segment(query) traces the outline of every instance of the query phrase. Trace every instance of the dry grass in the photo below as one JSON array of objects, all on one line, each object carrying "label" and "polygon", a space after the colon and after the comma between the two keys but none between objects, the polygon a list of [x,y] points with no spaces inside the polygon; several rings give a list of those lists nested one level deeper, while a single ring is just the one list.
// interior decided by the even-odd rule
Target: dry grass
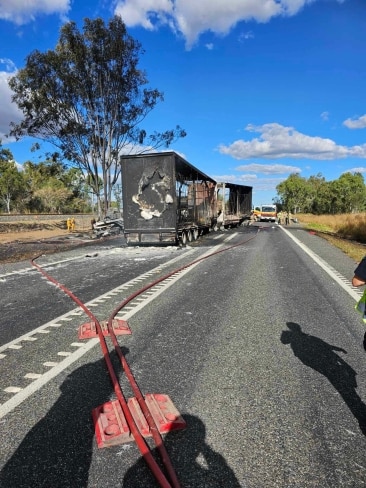
[{"label": "dry grass", "polygon": [[303,214],[296,214],[300,224],[309,229],[319,232],[321,236],[340,249],[357,262],[359,262],[366,253],[366,213],[360,214],[321,215]]}]

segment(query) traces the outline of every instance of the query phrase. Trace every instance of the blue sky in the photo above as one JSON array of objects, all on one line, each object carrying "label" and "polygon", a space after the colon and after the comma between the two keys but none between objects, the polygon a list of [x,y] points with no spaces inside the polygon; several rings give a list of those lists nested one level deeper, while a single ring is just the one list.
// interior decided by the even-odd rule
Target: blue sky
[{"label": "blue sky", "polygon": [[366,0],[126,0],[117,2],[92,0],[86,2],[66,0],[0,0],[0,25],[2,41],[0,48],[0,135],[4,147],[11,149],[17,163],[21,164],[28,160],[37,161],[39,154],[30,153],[31,139],[15,142],[6,138],[10,121],[19,121],[18,109],[12,104],[7,79],[25,65],[25,58],[33,50],[54,49],[58,39],[60,26],[68,20],[75,21],[81,30],[84,18],[102,17],[106,22],[115,14],[121,15],[131,36],[140,41],[145,51],[140,60],[140,68],[146,71],[150,86],[164,92],[165,101],[157,105],[143,127],[148,131],[171,129],[178,124],[187,131],[187,137],[176,142],[172,148],[205,173],[218,180],[253,186],[253,204],[271,203],[276,194],[275,186],[295,172],[306,178],[320,173],[328,180],[334,180],[346,171],[366,173]]}]

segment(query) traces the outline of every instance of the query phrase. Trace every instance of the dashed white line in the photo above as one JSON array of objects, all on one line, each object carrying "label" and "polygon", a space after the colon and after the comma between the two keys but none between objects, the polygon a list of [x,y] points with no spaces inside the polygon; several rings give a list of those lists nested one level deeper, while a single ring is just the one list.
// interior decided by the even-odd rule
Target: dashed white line
[{"label": "dashed white line", "polygon": [[[42,364],[51,369],[42,375],[25,388],[10,387],[14,396],[3,404],[0,405],[0,419],[6,415],[30,396],[51,380],[97,345],[99,341],[98,337],[93,339],[89,339],[87,343],[77,346],[77,350],[73,353],[66,351],[59,351],[57,355],[66,358],[58,362],[49,361]],[[165,287],[161,287],[153,293],[143,302],[138,303],[135,307],[131,307],[123,313],[123,319],[126,320],[143,308],[146,304],[154,299],[181,277],[199,264],[195,264],[176,274],[174,279],[168,282]],[[46,334],[50,332],[46,327],[61,327],[60,321],[69,321],[73,320],[71,316],[75,311],[74,310],[58,318],[33,330],[31,334],[42,333]],[[97,298],[103,298],[112,293],[117,293],[125,291],[128,288],[137,284],[140,280],[135,279]],[[11,348],[10,346],[19,344],[25,337],[30,338],[29,332],[11,342],[0,347],[0,357],[5,357],[7,354],[1,354],[1,351]],[[148,273],[160,273],[164,267],[168,266],[181,259],[181,254],[158,268],[152,270]],[[218,244],[215,248],[208,251],[201,256],[203,258],[208,255],[215,252],[222,244]],[[91,302],[85,305],[89,307],[93,306],[97,307],[96,298]],[[194,249],[189,249],[185,255],[194,252]]]},{"label": "dashed white line", "polygon": [[49,366],[52,368],[38,379],[34,381],[29,385],[23,389],[19,389],[13,397],[0,406],[0,419],[15,408],[35,392],[37,391],[48,382],[59,374],[65,369],[84,355],[88,351],[94,347],[99,343],[99,339],[91,339],[81,348],[80,348],[71,355],[58,363],[44,363],[45,366]]},{"label": "dashed white line", "polygon": [[28,373],[23,377],[29,379],[34,379],[32,380],[40,378],[42,375],[43,374],[33,373]]},{"label": "dashed white line", "polygon": [[23,390],[23,389],[19,387],[15,387],[12,386],[5,388],[3,391],[7,393],[17,393]]}]

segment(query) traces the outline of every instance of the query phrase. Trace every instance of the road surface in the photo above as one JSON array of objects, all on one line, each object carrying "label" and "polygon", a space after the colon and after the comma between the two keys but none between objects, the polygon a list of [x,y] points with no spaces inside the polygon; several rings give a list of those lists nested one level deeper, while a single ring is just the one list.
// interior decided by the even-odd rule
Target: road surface
[{"label": "road surface", "polygon": [[[77,295],[101,321],[106,319],[115,306],[135,291],[169,272],[193,261],[198,262],[133,302],[121,317],[128,321],[132,334],[119,337],[119,342],[142,392],[168,394],[187,423],[186,429],[166,434],[165,443],[182,487],[237,487],[260,488],[361,487],[366,485],[365,449],[366,445],[366,354],[362,347],[363,325],[353,307],[360,294],[350,283],[356,263],[320,238],[292,225],[286,228],[270,224],[255,225],[209,235],[185,248],[127,248],[117,241],[108,245],[41,258],[37,261],[53,277]],[[97,339],[79,340],[78,327],[89,320],[76,304],[27,262],[4,268],[0,278],[0,302],[2,313],[0,320],[0,408],[1,462],[0,487],[57,488],[159,487],[134,442],[98,449],[90,411],[112,399],[114,395]],[[124,375],[120,371],[120,383],[127,398],[132,396]]]}]

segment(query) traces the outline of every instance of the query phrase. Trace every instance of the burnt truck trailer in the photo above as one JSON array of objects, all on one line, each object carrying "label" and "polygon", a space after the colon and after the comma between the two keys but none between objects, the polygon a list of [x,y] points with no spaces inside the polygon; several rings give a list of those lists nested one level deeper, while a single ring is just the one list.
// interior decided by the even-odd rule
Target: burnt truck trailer
[{"label": "burnt truck trailer", "polygon": [[200,171],[174,152],[162,152],[121,157],[123,205],[124,231],[128,244],[167,244],[190,241],[196,239],[211,228],[217,212],[216,207],[216,182],[211,178]]},{"label": "burnt truck trailer", "polygon": [[252,187],[230,183],[222,183],[217,183],[217,203],[218,217],[215,225],[215,229],[228,228],[236,227],[242,224],[246,220],[250,220],[252,205]]},{"label": "burnt truck trailer", "polygon": [[[238,225],[244,217],[244,206],[249,218],[251,207],[251,187],[241,187],[241,194],[239,190],[240,185],[220,184],[189,163],[175,152],[162,152],[121,157],[124,233],[129,245],[173,244],[189,242],[210,231],[224,226],[236,215]],[[228,190],[230,195],[225,201],[225,195]]]}]

